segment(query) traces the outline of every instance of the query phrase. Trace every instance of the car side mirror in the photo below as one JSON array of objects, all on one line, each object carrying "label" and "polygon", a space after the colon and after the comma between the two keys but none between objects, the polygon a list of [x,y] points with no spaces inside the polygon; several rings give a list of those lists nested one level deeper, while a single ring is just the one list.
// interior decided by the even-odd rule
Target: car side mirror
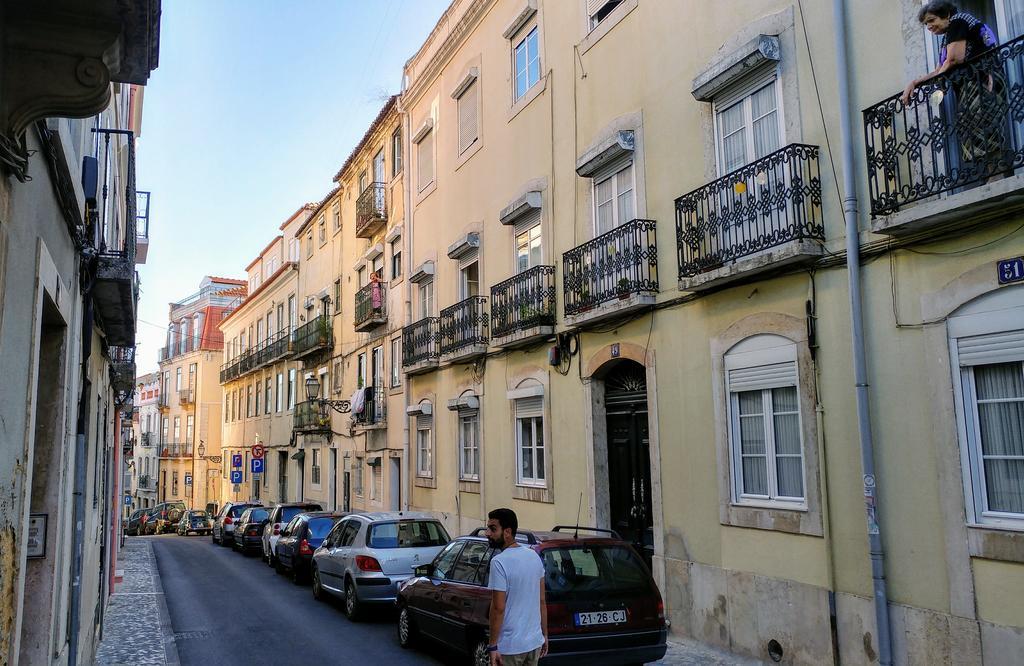
[{"label": "car side mirror", "polygon": [[415,576],[420,577],[430,577],[434,570],[434,564],[425,564],[415,567],[413,571]]}]

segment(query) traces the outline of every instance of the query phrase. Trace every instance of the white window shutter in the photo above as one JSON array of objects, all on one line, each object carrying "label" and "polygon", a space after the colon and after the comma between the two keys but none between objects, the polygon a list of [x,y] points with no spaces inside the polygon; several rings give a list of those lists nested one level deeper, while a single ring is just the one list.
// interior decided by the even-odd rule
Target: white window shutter
[{"label": "white window shutter", "polygon": [[459,258],[459,269],[463,270],[479,260],[479,249],[477,248],[468,251]]},{"label": "white window shutter", "polygon": [[517,399],[515,407],[516,417],[520,418],[543,417],[543,396],[533,396],[535,397],[521,398]]},{"label": "white window shutter", "polygon": [[459,149],[461,153],[471,146],[478,138],[478,85],[475,81],[464,91],[458,102],[459,128]]},{"label": "white window shutter", "polygon": [[966,366],[1012,362],[1024,360],[1024,330],[1013,331],[986,335],[958,338],[957,343],[959,362],[960,366]]},{"label": "white window shutter", "polygon": [[517,237],[528,231],[533,227],[541,223],[541,215],[540,210],[535,210],[525,215],[514,223],[514,237]]},{"label": "white window shutter", "polygon": [[729,390],[733,392],[759,390],[797,385],[797,369],[795,361],[754,367],[729,370]]},{"label": "white window shutter", "polygon": [[588,18],[592,18],[611,0],[587,0],[587,14]]},{"label": "white window shutter", "polygon": [[428,430],[432,429],[432,415],[427,415],[421,414],[416,416],[416,424],[417,430]]}]

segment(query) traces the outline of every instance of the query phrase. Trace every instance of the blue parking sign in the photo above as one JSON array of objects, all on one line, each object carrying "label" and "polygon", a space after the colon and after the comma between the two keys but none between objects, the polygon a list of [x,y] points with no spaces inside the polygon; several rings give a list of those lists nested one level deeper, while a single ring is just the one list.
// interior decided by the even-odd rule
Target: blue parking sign
[{"label": "blue parking sign", "polygon": [[232,467],[242,467],[243,462],[243,458],[241,454],[232,454]]},{"label": "blue parking sign", "polygon": [[238,484],[242,483],[242,475],[243,477],[242,471],[238,470],[234,470],[230,472],[231,482],[233,484]]},{"label": "blue parking sign", "polygon": [[264,469],[264,460],[261,458],[255,458],[250,461],[251,465],[251,472],[254,474],[259,474],[263,473]]},{"label": "blue parking sign", "polygon": [[125,505],[129,505],[132,503],[132,499],[131,495],[125,495],[124,500]]}]

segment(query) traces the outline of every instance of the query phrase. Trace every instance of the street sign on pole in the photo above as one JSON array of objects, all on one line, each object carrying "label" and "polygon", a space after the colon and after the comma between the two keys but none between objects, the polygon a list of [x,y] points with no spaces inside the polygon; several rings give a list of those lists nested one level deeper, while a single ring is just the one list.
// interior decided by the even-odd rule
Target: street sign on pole
[{"label": "street sign on pole", "polygon": [[190,472],[186,472],[184,476],[184,482],[186,486],[191,486],[193,481],[193,478],[191,473]]},{"label": "street sign on pole", "polygon": [[264,448],[261,444],[256,444],[251,447],[251,455],[253,459],[262,459],[265,453]]},{"label": "street sign on pole", "polygon": [[131,495],[126,494],[124,498],[124,502],[126,505],[130,505],[132,501],[132,499]]},{"label": "street sign on pole", "polygon": [[232,470],[230,473],[230,482],[233,484],[240,484],[242,481],[243,474],[241,470]]},{"label": "street sign on pole", "polygon": [[232,454],[232,467],[242,467],[243,461],[242,454]]},{"label": "street sign on pole", "polygon": [[251,472],[254,474],[261,474],[264,470],[264,460],[261,458],[254,458],[250,461],[251,467]]}]

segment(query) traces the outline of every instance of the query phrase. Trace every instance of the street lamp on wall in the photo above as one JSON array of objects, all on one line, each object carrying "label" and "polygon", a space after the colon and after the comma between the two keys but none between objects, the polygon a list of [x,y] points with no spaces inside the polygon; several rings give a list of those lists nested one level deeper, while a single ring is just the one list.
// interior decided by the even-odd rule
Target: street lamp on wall
[{"label": "street lamp on wall", "polygon": [[305,381],[305,386],[307,398],[309,402],[316,403],[321,414],[326,418],[328,407],[339,413],[348,413],[351,409],[351,404],[349,400],[334,400],[323,398],[318,398],[320,391],[320,383],[316,375],[310,374]]}]

